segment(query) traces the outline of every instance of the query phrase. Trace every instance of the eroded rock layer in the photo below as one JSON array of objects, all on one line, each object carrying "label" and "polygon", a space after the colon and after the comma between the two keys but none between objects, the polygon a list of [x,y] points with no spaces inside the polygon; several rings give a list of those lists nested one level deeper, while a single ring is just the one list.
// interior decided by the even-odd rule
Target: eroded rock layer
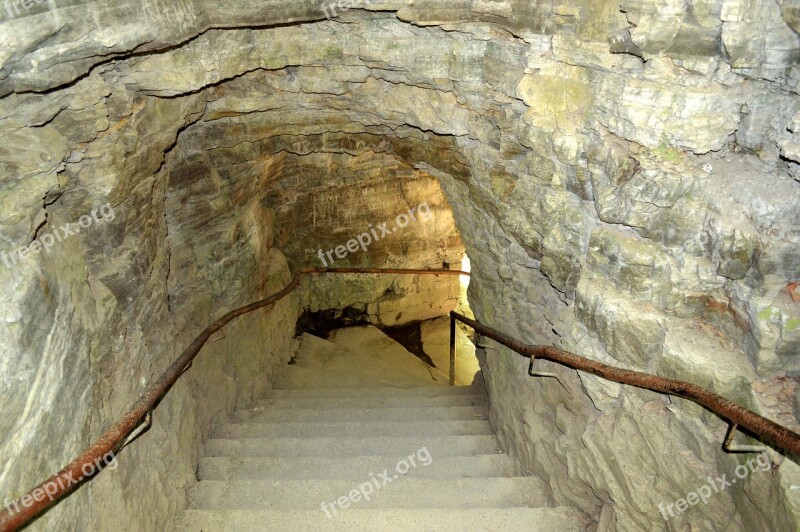
[{"label": "eroded rock layer", "polygon": [[[57,469],[129,403],[213,316],[281,286],[292,268],[318,263],[317,250],[329,250],[423,202],[432,207],[432,222],[415,222],[366,251],[347,253],[346,265],[425,266],[457,263],[464,251],[449,222],[448,202],[473,266],[470,300],[478,320],[532,343],[550,343],[598,360],[696,382],[794,428],[800,330],[800,127],[798,6],[791,1],[593,2],[374,0],[327,21],[323,4],[275,2],[145,2],[133,6],[84,4],[56,9],[39,4],[0,23],[0,163],[3,169],[0,233],[9,252],[29,244],[107,203],[114,207],[114,220],[95,224],[0,272],[4,312],[0,374],[10,416],[0,422],[0,488],[15,493]],[[483,362],[499,436],[525,469],[547,479],[554,502],[581,507],[605,529],[644,530],[667,528],[793,529],[798,522],[797,465],[776,455],[771,473],[760,471],[665,522],[659,510],[747,460],[718,450],[726,426],[697,406],[556,368],[568,385],[526,377],[527,360],[490,348]],[[221,340],[191,383],[181,384],[156,413],[156,426],[121,458],[120,470],[105,475],[50,512],[41,525],[68,520],[97,529],[121,518],[139,528],[165,528],[180,509],[180,489],[190,482],[204,423],[254,394],[293,347],[289,335],[300,308],[363,306],[387,324],[404,322],[398,295],[442,303],[427,318],[456,302],[459,287],[400,286],[393,280],[328,286],[300,295]],[[235,358],[254,345],[263,359]]]}]

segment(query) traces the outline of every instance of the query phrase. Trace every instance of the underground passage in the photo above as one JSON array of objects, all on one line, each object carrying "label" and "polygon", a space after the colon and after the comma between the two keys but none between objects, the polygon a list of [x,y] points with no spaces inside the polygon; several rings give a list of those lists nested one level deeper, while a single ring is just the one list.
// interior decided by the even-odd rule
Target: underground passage
[{"label": "underground passage", "polygon": [[445,531],[795,531],[800,525],[800,0],[286,0],[69,2],[8,0],[0,12],[0,530],[153,531]]}]

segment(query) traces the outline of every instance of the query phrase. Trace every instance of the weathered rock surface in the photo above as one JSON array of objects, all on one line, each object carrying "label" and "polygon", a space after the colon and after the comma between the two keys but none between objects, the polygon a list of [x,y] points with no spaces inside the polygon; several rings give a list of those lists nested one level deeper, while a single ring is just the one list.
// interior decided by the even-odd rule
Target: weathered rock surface
[{"label": "weathered rock surface", "polygon": [[[2,301],[0,381],[8,415],[0,425],[0,493],[15,494],[57,469],[114,418],[213,316],[282,286],[290,268],[315,261],[316,250],[334,247],[426,200],[436,213],[434,225],[416,224],[364,252],[348,254],[349,265],[455,265],[463,249],[449,226],[448,211],[431,178],[440,180],[473,266],[471,302],[479,320],[532,343],[551,343],[598,360],[696,382],[797,429],[793,408],[800,337],[800,186],[796,149],[800,42],[796,2],[711,0],[690,2],[381,1],[327,20],[320,3],[256,2],[213,3],[199,0],[126,6],[85,4],[53,9],[43,3],[0,22],[0,239],[10,252],[108,202],[116,208],[115,220],[93,226],[0,273]],[[800,522],[799,467],[789,459],[771,473],[758,472],[666,523],[658,510],[746,460],[718,450],[726,426],[697,406],[551,367],[567,382],[527,377],[527,359],[490,349],[482,364],[501,441],[526,469],[548,480],[554,501],[592,513],[605,531],[704,528],[790,530]],[[413,295],[416,315],[437,316],[458,301],[458,284],[426,286],[427,280],[352,280],[338,286],[330,280],[238,325],[218,342],[159,408],[154,429],[122,455],[118,472],[108,472],[50,512],[36,527],[66,522],[97,530],[122,519],[135,529],[166,528],[181,509],[178,494],[193,478],[203,425],[268,386],[271,369],[291,355],[293,321],[301,308],[360,305],[384,324],[405,321],[403,296]]]}]

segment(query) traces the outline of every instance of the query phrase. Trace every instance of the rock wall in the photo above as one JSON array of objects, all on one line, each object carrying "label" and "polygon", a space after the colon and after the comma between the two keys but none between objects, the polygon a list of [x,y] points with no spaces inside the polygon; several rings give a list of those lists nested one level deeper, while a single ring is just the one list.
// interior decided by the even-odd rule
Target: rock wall
[{"label": "rock wall", "polygon": [[[473,266],[470,298],[478,320],[530,342],[552,344],[602,361],[697,382],[797,430],[797,356],[800,346],[800,241],[798,5],[791,0],[662,2],[374,0],[327,21],[323,3],[239,1],[223,5],[199,0],[131,6],[84,4],[54,9],[39,4],[0,23],[0,158],[3,175],[0,233],[10,249],[28,244],[36,236],[110,201],[119,212],[113,222],[92,227],[36,258],[34,267],[0,273],[5,318],[0,342],[20,358],[0,360],[15,425],[5,428],[0,457],[22,457],[0,473],[0,486],[21,489],[22,476],[52,470],[80,447],[81,438],[64,432],[64,423],[79,423],[93,433],[133,395],[133,373],[158,374],[142,345],[164,346],[203,325],[205,314],[254,294],[284,273],[277,247],[293,262],[337,241],[347,230],[326,232],[310,245],[294,243],[308,228],[308,198],[328,186],[346,190],[349,171],[360,167],[367,182],[391,168],[399,181],[440,179]],[[502,441],[524,469],[548,480],[554,501],[584,508],[605,531],[704,528],[772,530],[798,527],[797,464],[774,454],[771,472],[757,472],[666,522],[659,510],[748,459],[718,450],[726,427],[696,405],[616,385],[558,368],[567,386],[526,377],[526,361],[511,353],[489,349],[482,363]],[[85,488],[46,517],[104,524],[119,516],[144,528],[168,522],[180,503],[122,502],[123,493],[171,493],[190,477],[153,479],[167,470],[160,464],[105,477],[90,487],[111,502],[88,509]],[[180,389],[167,407],[182,413]],[[447,261],[427,248],[416,257]],[[52,367],[48,391],[36,387]],[[413,252],[412,242],[399,239],[392,244]],[[44,414],[58,402],[64,415]],[[119,377],[117,388],[100,381]],[[289,176],[271,187],[273,175]]]},{"label": "rock wall", "polygon": [[[280,290],[291,276],[284,256],[260,233],[262,226],[249,219],[247,206],[236,206],[221,217],[212,216],[198,192],[190,198],[189,186],[179,173],[161,170],[182,123],[181,113],[190,112],[197,102],[182,102],[174,107],[153,101],[135,101],[119,86],[112,89],[100,79],[90,82],[95,92],[80,88],[65,97],[77,111],[64,113],[47,97],[35,97],[17,109],[3,101],[6,147],[12,155],[4,161],[4,243],[19,247],[31,242],[51,243],[48,250],[29,245],[26,259],[9,255],[0,275],[4,305],[2,379],[5,421],[0,442],[0,493],[11,499],[59,469],[101,434],[166,368],[207,324],[224,311]],[[194,482],[196,462],[211,422],[269,388],[271,374],[291,357],[294,347],[292,332],[299,305],[296,297],[281,302],[270,312],[260,312],[241,319],[213,338],[186,378],[180,381],[155,412],[151,430],[120,454],[117,469],[107,470],[37,522],[34,528],[69,526],[76,529],[164,529],[183,506],[182,491]],[[60,115],[46,127],[45,137],[18,145],[13,139],[32,130],[9,126],[32,110]],[[55,173],[31,179],[13,160],[41,169],[51,167],[53,151],[67,147],[87,150],[59,163]],[[75,93],[91,98],[106,94],[83,110]],[[85,228],[83,216],[100,214]],[[42,150],[42,156],[31,160],[31,150]]]},{"label": "rock wall", "polygon": [[[216,145],[216,135],[227,138],[227,133],[204,131],[205,122],[189,128],[173,159],[176,169],[170,172],[182,196],[174,200],[194,210],[191,232],[198,232],[198,220],[217,228],[201,230],[185,247],[186,256],[178,260],[186,266],[208,263],[207,276],[190,275],[196,284],[176,283],[174,291],[186,291],[186,297],[209,297],[207,286],[214,287],[213,294],[243,280],[237,277],[213,278],[214,271],[227,269],[233,261],[244,260],[243,271],[252,271],[256,264],[270,263],[263,251],[278,248],[284,253],[292,271],[317,267],[447,268],[458,269],[465,252],[439,180],[394,156],[390,142],[367,136],[363,139],[322,135],[308,137],[284,131],[280,139],[271,138],[250,140],[243,136],[222,146]],[[366,313],[376,324],[393,325],[439,317],[456,308],[460,296],[458,277],[362,275],[333,276],[327,275],[304,279],[300,299],[305,309],[313,311],[354,307]],[[228,243],[241,233],[256,232],[248,238],[263,243],[252,256]],[[226,88],[227,97],[251,95],[253,87],[247,85],[243,88]],[[211,253],[201,242],[214,242]]]}]

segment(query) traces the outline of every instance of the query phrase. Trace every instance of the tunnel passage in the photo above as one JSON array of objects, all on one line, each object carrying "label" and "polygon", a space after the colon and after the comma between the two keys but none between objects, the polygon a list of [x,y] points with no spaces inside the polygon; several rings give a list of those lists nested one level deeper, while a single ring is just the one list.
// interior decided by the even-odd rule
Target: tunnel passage
[{"label": "tunnel passage", "polygon": [[[178,2],[174,8],[108,6],[80,17],[89,4],[46,12],[43,7],[0,23],[17,41],[4,49],[0,95],[3,177],[2,235],[6,253],[17,251],[108,203],[117,216],[62,239],[46,252],[32,252],[0,269],[4,301],[2,377],[5,415],[0,421],[1,493],[21,493],[34,478],[47,478],[113,419],[200,329],[224,311],[280,289],[302,263],[347,241],[307,217],[326,186],[343,192],[329,219],[374,207],[357,201],[358,178],[406,195],[405,205],[420,205],[426,189],[399,190],[404,181],[440,183],[474,271],[469,300],[479,320],[531,343],[553,344],[594,358],[699,383],[795,428],[800,311],[794,285],[800,280],[796,56],[800,46],[792,3],[764,2],[734,11],[719,1],[659,11],[654,2],[583,2],[551,8],[527,1],[473,2],[449,6],[432,0],[401,6],[379,1],[327,21],[318,7],[303,3],[224,10],[207,2]],[[693,406],[556,368],[568,386],[525,377],[525,361],[501,350],[483,361],[495,425],[505,447],[527,471],[545,477],[555,500],[577,506],[611,528],[654,529],[665,525],[658,508],[739,465],[743,458],[717,451],[725,426]],[[317,298],[342,298],[357,291],[383,297],[389,286],[318,286],[265,314],[253,316],[214,338],[206,355],[160,407],[151,430],[120,462],[119,473],[104,475],[47,514],[44,524],[70,520],[79,527],[103,529],[120,516],[145,528],[163,528],[181,508],[181,489],[191,480],[203,438],[213,419],[260,394],[291,355],[296,317]],[[796,463],[775,455],[782,466],[771,475],[755,475],[672,522],[791,530]],[[463,249],[445,232],[429,248],[402,237],[374,251],[378,261],[454,262]]]}]

